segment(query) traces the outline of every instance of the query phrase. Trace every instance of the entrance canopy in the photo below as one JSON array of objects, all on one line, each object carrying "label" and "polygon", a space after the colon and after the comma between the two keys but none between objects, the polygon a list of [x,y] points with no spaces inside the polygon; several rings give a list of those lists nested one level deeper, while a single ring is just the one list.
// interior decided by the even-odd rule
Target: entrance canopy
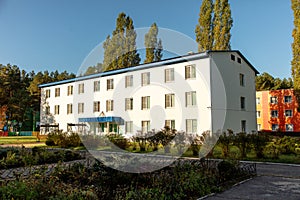
[{"label": "entrance canopy", "polygon": [[120,125],[124,125],[124,120],[120,117],[110,116],[106,116],[108,117],[99,117],[83,118],[79,118],[79,122],[93,122],[106,123],[104,122],[114,123]]}]

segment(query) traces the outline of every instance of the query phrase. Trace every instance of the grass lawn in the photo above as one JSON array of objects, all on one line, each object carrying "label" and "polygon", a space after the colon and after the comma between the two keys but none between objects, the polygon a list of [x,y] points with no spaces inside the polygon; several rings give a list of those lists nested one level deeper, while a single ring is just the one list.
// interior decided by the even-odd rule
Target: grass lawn
[{"label": "grass lawn", "polygon": [[[10,136],[6,137],[0,137],[0,145],[9,144],[25,144],[34,143],[38,142],[37,138],[35,137],[37,136]],[[41,140],[40,142],[45,142],[45,140]]]}]

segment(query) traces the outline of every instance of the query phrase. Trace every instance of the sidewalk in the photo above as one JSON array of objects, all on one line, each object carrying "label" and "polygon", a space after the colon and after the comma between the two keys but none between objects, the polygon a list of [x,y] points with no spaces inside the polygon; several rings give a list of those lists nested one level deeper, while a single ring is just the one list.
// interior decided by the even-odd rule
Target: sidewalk
[{"label": "sidewalk", "polygon": [[235,186],[230,189],[218,194],[205,198],[205,200],[214,200],[235,199],[239,199],[243,200],[246,199],[257,200],[255,199],[264,200],[300,200],[300,165],[268,163],[257,163],[257,172],[258,176]]}]

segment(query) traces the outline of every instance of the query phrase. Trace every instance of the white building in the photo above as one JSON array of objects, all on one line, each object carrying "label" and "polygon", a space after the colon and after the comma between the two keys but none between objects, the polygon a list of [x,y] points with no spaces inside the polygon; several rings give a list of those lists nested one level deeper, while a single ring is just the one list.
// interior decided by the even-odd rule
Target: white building
[{"label": "white building", "polygon": [[85,129],[93,134],[112,132],[118,132],[122,134],[134,134],[139,130],[146,131],[154,129],[159,130],[166,125],[177,130],[181,130],[191,133],[201,133],[208,130],[212,132],[230,129],[236,132],[244,131],[249,132],[256,130],[255,78],[258,72],[239,51],[208,51],[202,53],[190,54],[185,56],[168,59],[162,61],[116,70],[81,77],[67,80],[40,85],[41,91],[41,132],[47,130],[42,126],[57,125],[64,131],[72,129],[77,130],[83,128],[82,124],[86,125]]}]

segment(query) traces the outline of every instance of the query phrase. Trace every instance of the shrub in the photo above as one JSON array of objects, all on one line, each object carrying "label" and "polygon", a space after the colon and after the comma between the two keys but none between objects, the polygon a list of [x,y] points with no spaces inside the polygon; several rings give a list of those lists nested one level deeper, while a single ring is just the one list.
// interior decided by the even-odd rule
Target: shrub
[{"label": "shrub", "polygon": [[257,158],[264,158],[264,149],[266,145],[269,141],[269,135],[266,133],[254,133],[250,135],[250,140],[254,150]]}]

